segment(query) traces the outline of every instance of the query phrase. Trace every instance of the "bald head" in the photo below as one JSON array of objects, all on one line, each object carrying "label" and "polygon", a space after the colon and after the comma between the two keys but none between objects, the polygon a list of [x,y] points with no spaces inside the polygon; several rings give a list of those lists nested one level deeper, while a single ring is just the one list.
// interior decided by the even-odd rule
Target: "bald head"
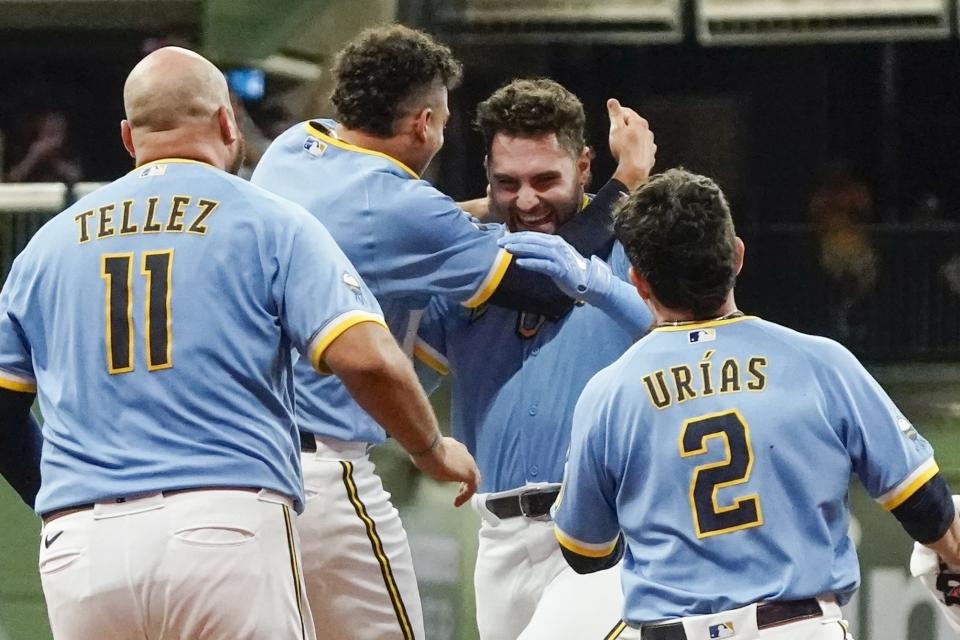
[{"label": "bald head", "polygon": [[143,58],[128,75],[124,88],[124,103],[126,118],[121,128],[124,145],[139,164],[163,157],[182,157],[200,160],[234,172],[242,161],[243,146],[233,111],[225,78],[218,68],[198,53],[179,47],[163,47]]},{"label": "bald head", "polygon": [[124,88],[124,105],[127,118],[132,128],[159,131],[170,130],[202,120],[212,118],[221,106],[229,108],[230,104],[228,89],[222,73],[210,62],[197,53],[178,47],[164,47],[150,54],[138,63],[128,76]]}]

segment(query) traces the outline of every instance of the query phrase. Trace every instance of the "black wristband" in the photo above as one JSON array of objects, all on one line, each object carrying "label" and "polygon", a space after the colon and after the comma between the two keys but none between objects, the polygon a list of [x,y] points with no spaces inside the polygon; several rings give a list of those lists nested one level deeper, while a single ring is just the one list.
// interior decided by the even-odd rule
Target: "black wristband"
[{"label": "black wristband", "polygon": [[955,514],[951,491],[941,474],[937,473],[900,505],[891,511],[911,537],[922,544],[929,544],[937,541],[946,533],[954,520]]}]

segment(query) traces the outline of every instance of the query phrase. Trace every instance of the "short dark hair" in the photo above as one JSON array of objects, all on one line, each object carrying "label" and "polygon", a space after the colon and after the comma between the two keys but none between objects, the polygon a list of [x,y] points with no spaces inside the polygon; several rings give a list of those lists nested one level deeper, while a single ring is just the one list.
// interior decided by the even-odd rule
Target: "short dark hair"
[{"label": "short dark hair", "polygon": [[449,90],[457,86],[462,76],[462,65],[453,55],[449,48],[437,42],[428,34],[400,25],[390,25],[365,29],[337,55],[333,69],[336,85],[331,96],[339,121],[349,128],[384,137],[393,136],[395,123],[411,106],[411,101],[421,97],[438,82]]},{"label": "short dark hair", "polygon": [[555,133],[561,146],[578,157],[586,145],[584,133],[585,119],[583,105],[577,96],[555,81],[544,78],[532,79],[516,79],[500,88],[478,105],[475,125],[484,137],[488,153],[497,132],[526,136]]},{"label": "short dark hair", "polygon": [[735,230],[727,200],[718,185],[710,178],[680,169],[672,169],[654,177],[622,203],[614,215],[615,231],[634,269],[648,281],[656,298],[668,308],[691,312],[696,319],[710,318],[722,306],[735,283],[736,265]]}]

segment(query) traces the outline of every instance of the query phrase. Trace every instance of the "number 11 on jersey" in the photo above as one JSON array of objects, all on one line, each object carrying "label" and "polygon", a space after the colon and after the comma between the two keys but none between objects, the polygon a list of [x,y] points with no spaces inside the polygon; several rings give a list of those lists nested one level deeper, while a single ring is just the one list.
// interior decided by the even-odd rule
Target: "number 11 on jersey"
[{"label": "number 11 on jersey", "polygon": [[[133,275],[134,252],[104,254],[101,257],[101,276],[105,281],[106,355],[108,372],[114,375],[134,371],[134,350]],[[145,323],[144,332],[148,372],[172,367],[172,338],[171,289],[173,258],[173,249],[143,252],[140,273],[146,280],[146,296],[144,313]]]}]

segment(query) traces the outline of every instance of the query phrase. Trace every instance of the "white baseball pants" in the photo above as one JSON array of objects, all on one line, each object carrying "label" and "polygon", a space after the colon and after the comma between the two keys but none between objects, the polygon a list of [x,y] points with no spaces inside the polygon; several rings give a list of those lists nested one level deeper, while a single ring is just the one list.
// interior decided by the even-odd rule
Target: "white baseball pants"
[{"label": "white baseball pants", "polygon": [[[840,608],[832,598],[819,600],[824,615],[818,618],[806,619],[758,630],[756,620],[756,604],[716,614],[682,618],[685,635],[690,640],[704,640],[730,637],[734,640],[854,640],[847,630],[846,623],[842,619]],[[641,630],[629,627],[621,622],[620,628],[608,635],[609,640],[641,640]],[[716,629],[717,624],[730,625],[736,633],[728,636],[725,631]]]},{"label": "white baseball pants", "polygon": [[315,639],[301,576],[296,521],[289,498],[269,491],[216,489],[153,494],[98,503],[92,508],[49,519],[41,531],[39,567],[52,633],[57,640],[227,640]]},{"label": "white baseball pants", "polygon": [[399,516],[367,455],[367,445],[317,438],[317,453],[302,453],[307,506],[298,521],[303,544],[304,575],[318,638],[361,640],[422,640],[425,636],[421,602],[408,541]]},{"label": "white baseball pants", "polygon": [[473,502],[482,518],[475,575],[477,621],[481,640],[530,640],[566,638],[603,640],[618,623],[622,615],[623,599],[620,581],[620,566],[588,575],[577,574],[566,564],[554,535],[552,522],[532,520],[522,516],[501,520],[485,509],[484,502],[488,494],[476,496]]}]

